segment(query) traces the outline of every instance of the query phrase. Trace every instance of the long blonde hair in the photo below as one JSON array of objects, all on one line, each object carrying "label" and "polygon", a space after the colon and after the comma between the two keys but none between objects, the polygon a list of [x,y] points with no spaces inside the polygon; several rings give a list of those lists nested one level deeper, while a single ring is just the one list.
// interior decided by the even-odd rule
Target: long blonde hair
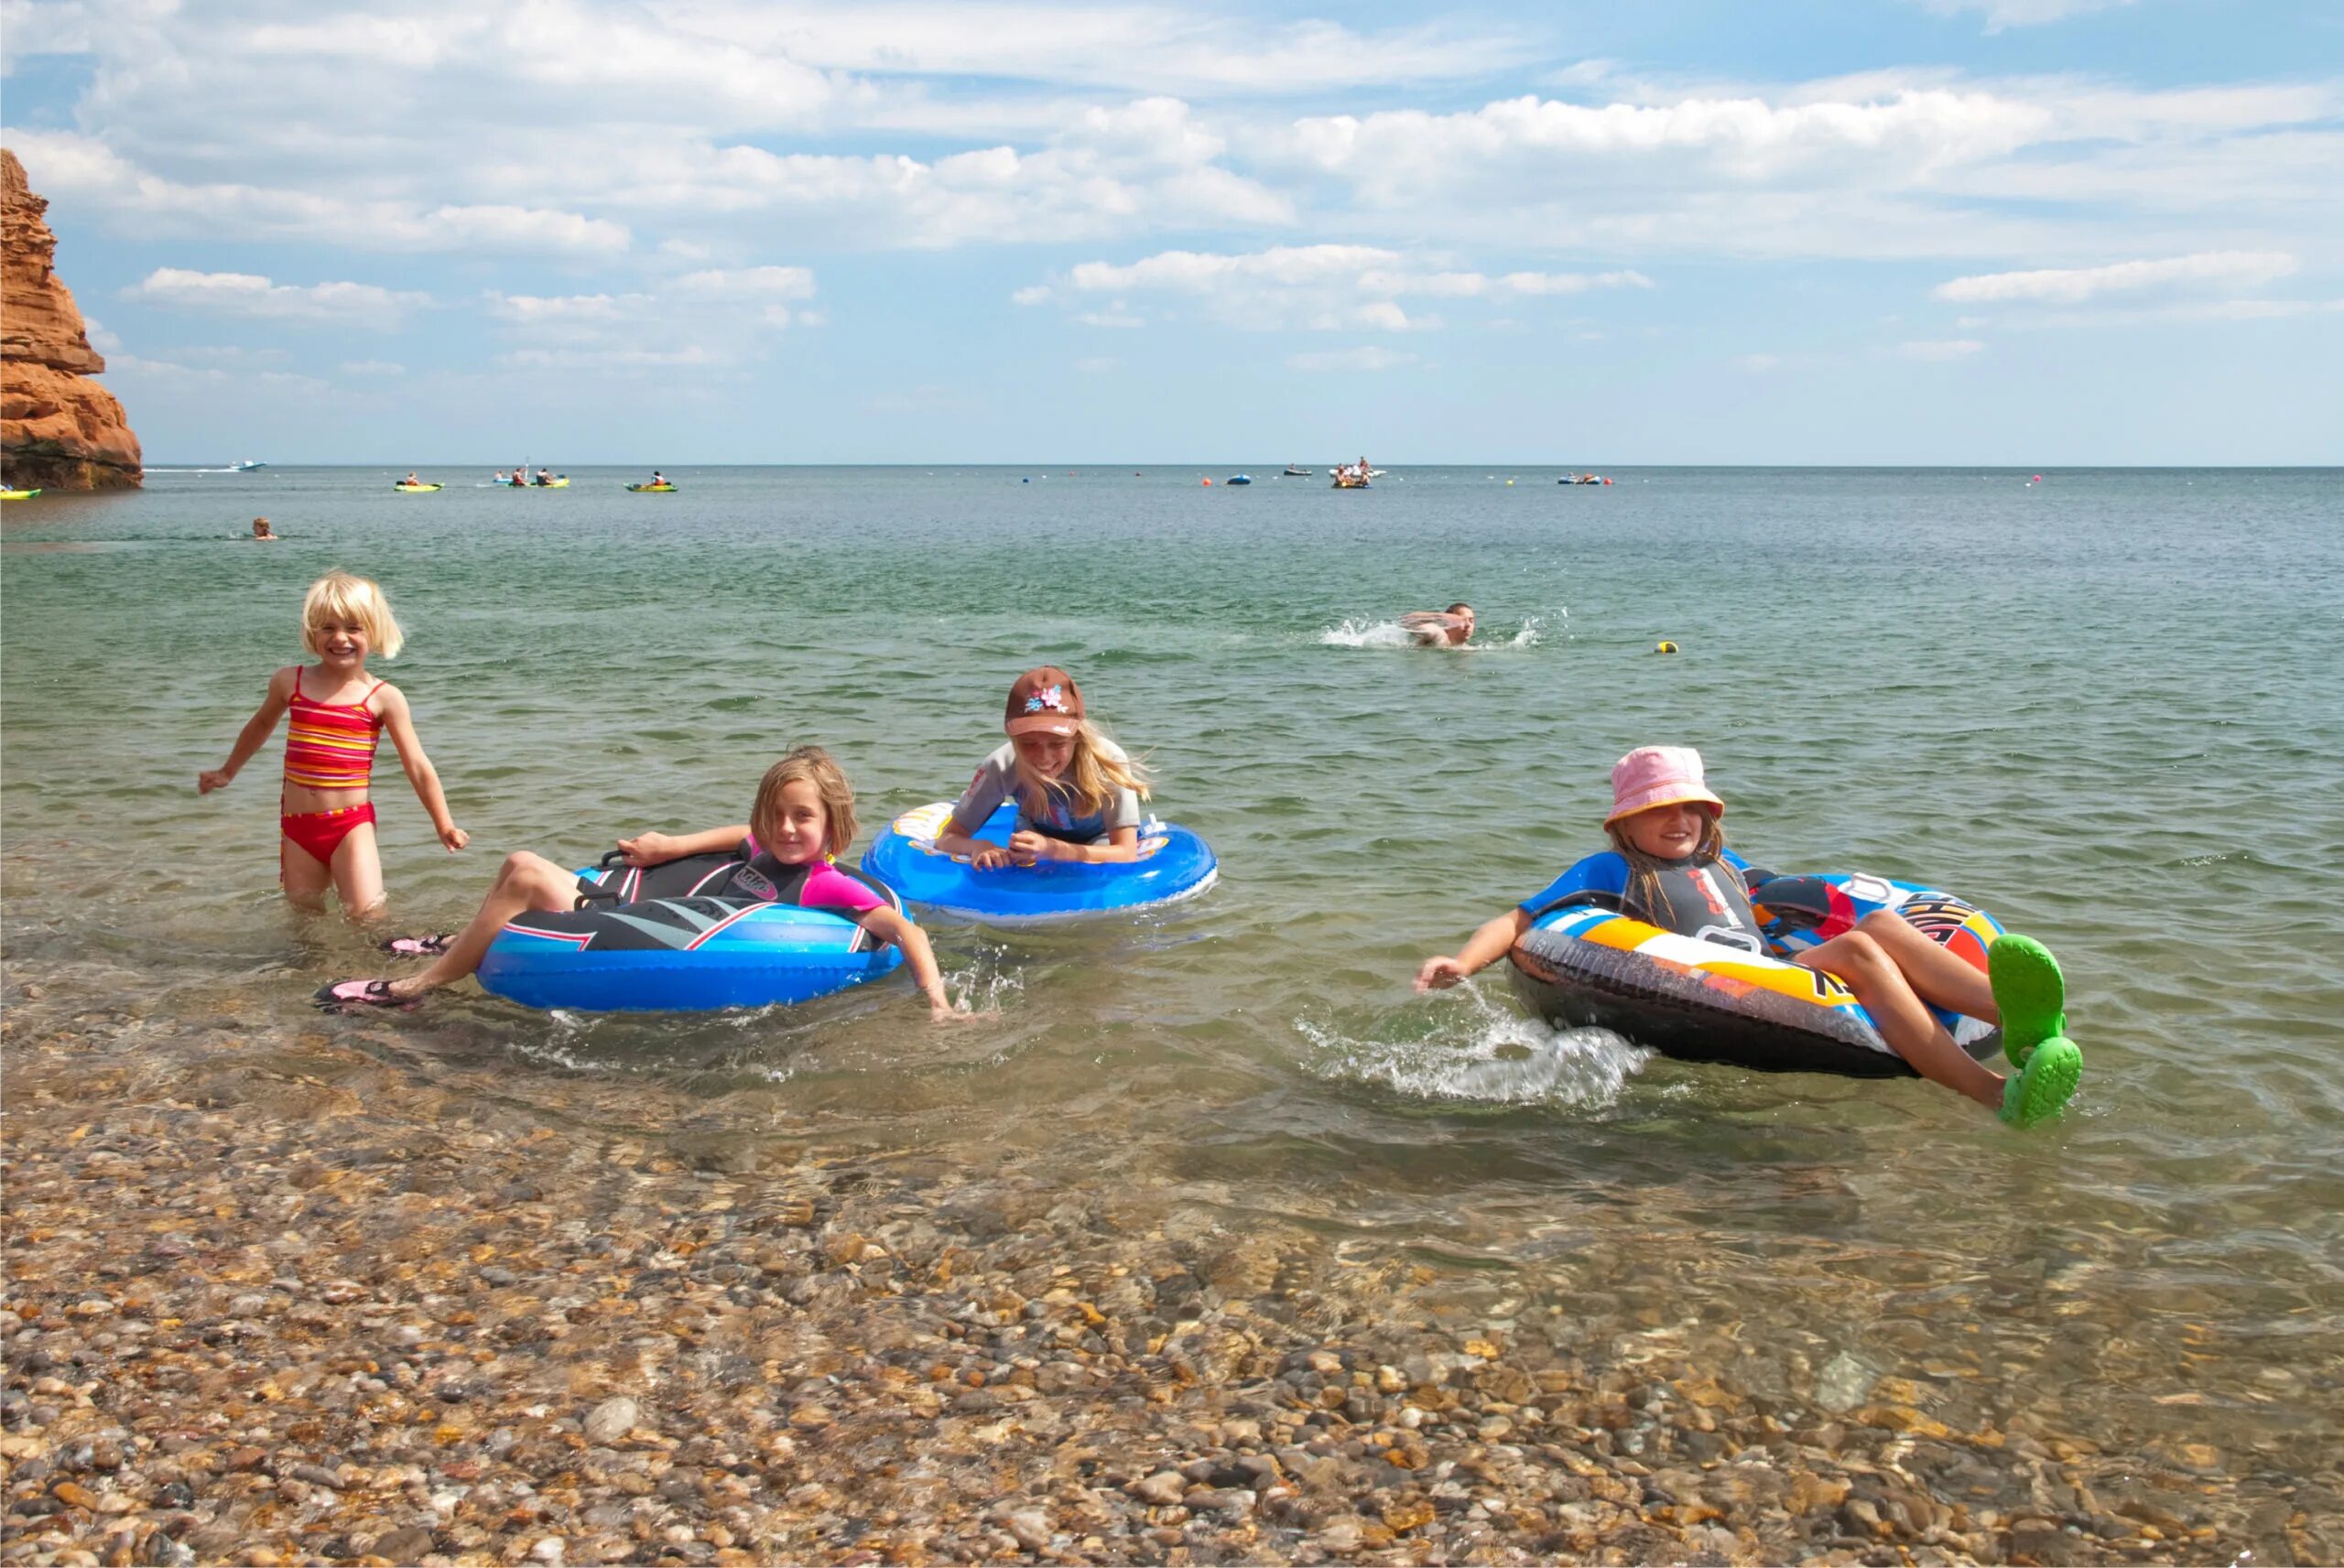
[{"label": "long blonde hair", "polygon": [[761,847],[771,846],[781,812],[781,793],[789,783],[803,781],[814,784],[825,813],[825,854],[833,859],[851,846],[857,829],[852,787],[841,767],[826,750],[814,744],[797,748],[769,767],[760,784],[750,816],[750,826]]},{"label": "long blonde hair", "polygon": [[1020,754],[1017,760],[1017,782],[1021,803],[1036,818],[1044,815],[1052,797],[1062,798],[1076,816],[1107,811],[1117,790],[1129,788],[1142,800],[1151,797],[1151,781],[1146,768],[1126,757],[1120,760],[1102,747],[1103,735],[1086,719],[1077,719],[1072,750],[1067,768],[1056,778],[1043,778],[1030,772]]},{"label": "long blonde hair", "polygon": [[336,569],[309,586],[303,602],[304,642],[312,653],[322,653],[317,635],[318,629],[330,619],[354,622],[365,631],[371,653],[387,660],[398,655],[405,640],[383,591],[375,581]]},{"label": "long blonde hair", "polygon": [[[1666,862],[1645,853],[1633,845],[1622,827],[1627,817],[1606,824],[1606,831],[1616,851],[1625,860],[1629,867],[1628,901],[1640,906],[1647,915],[1661,913],[1659,873]],[[1704,866],[1720,860],[1727,844],[1719,812],[1704,804],[1696,803],[1706,823],[1690,860]]]}]

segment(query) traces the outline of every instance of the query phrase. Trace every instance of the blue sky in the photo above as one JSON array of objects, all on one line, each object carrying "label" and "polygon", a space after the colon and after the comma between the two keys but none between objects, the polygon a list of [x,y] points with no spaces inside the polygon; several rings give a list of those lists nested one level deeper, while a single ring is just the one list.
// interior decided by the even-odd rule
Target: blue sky
[{"label": "blue sky", "polygon": [[767,4],[761,0],[428,0],[371,10],[288,0],[0,0],[0,117],[60,236],[60,258],[153,464],[231,459],[339,462],[1318,461],[1365,449],[1380,462],[2344,463],[2344,11],[2158,0],[1874,0],[1874,4],[1329,9],[1080,0]]}]

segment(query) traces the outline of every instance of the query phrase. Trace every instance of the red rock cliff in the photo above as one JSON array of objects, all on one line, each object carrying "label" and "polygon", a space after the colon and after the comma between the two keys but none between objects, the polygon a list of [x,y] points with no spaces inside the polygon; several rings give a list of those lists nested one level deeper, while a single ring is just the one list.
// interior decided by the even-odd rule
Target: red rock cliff
[{"label": "red rock cliff", "polygon": [[87,377],[104,370],[103,358],[92,349],[71,294],[54,275],[55,237],[44,220],[49,202],[30,192],[25,169],[14,152],[0,147],[0,482],[8,487],[81,491],[139,486],[143,479],[141,448],[117,399]]}]

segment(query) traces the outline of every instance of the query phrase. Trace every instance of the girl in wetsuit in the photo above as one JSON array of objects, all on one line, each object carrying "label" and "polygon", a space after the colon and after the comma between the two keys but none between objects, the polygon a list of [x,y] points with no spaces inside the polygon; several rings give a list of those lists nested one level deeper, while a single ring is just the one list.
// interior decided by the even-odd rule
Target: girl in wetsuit
[{"label": "girl in wetsuit", "polygon": [[[1043,860],[1100,863],[1136,860],[1141,801],[1150,794],[1145,771],[1086,719],[1080,691],[1067,671],[1044,665],[1020,676],[1010,690],[1004,722],[1009,740],[984,759],[936,842],[946,853],[967,857],[979,871],[1032,865]],[[1016,826],[1005,849],[974,838],[1004,799],[1017,801]]]},{"label": "girl in wetsuit", "polygon": [[856,826],[852,786],[835,761],[819,746],[796,749],[767,770],[747,822],[681,836],[652,832],[618,841],[627,870],[589,879],[527,850],[509,854],[475,916],[459,934],[398,939],[385,946],[396,954],[433,957],[429,968],[398,979],[353,979],[328,985],[315,994],[319,1005],[331,1012],[367,1006],[402,1006],[477,970],[491,944],[507,923],[527,911],[561,912],[595,903],[698,896],[792,903],[832,910],[853,920],[876,938],[900,946],[936,1021],[970,1017],[949,1000],[928,938],[884,889],[832,863],[852,841]]},{"label": "girl in wetsuit", "polygon": [[[2052,955],[2031,938],[2005,934],[1989,950],[1986,975],[1890,910],[1880,910],[1794,957],[1796,962],[1841,979],[1870,1014],[1883,1039],[1920,1075],[1995,1109],[2013,1125],[2028,1126],[2056,1114],[2074,1093],[2081,1072],[2081,1052],[2065,1035],[2062,980]],[[1700,754],[1691,748],[1645,747],[1628,753],[1612,771],[1615,802],[1604,824],[1615,849],[1578,863],[1544,891],[1481,926],[1457,955],[1428,957],[1415,978],[1417,991],[1448,988],[1504,955],[1541,916],[1567,903],[1597,903],[1681,935],[1763,954],[1766,948],[1752,898],[1751,880],[1765,881],[1725,846],[1720,822],[1725,804],[1706,786]],[[2006,1080],[1969,1056],[1930,1011],[1929,1004],[2002,1025],[2009,1058],[2022,1069]]]},{"label": "girl in wetsuit", "polygon": [[229,784],[271,735],[280,716],[289,713],[281,806],[280,880],[288,900],[302,909],[320,909],[329,886],[337,893],[345,916],[363,920],[378,913],[385,900],[369,790],[373,760],[382,733],[388,732],[408,779],[432,820],[437,835],[450,853],[464,847],[469,838],[450,816],[439,779],[415,734],[407,701],[396,687],[369,677],[364,665],[371,653],[395,658],[404,639],[380,588],[374,581],[336,570],[312,585],[304,599],[304,639],[319,663],[281,668],[272,677],[263,703],[240,733],[223,767],[198,773],[199,792],[207,795]]}]

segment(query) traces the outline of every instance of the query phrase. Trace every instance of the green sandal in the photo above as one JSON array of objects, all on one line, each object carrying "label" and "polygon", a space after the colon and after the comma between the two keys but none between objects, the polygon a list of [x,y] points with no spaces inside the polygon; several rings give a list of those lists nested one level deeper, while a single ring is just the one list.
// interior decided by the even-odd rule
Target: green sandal
[{"label": "green sandal", "polygon": [[2066,1033],[2063,978],[2056,959],[2041,943],[2028,936],[2006,934],[1994,940],[1988,951],[1990,982],[2000,1015],[2003,1050],[2013,1068],[2024,1069],[2031,1053],[2045,1040]]},{"label": "green sandal", "polygon": [[2031,1052],[2026,1066],[2007,1079],[2000,1118],[2007,1124],[2024,1130],[2057,1116],[2078,1087],[2083,1063],[2079,1047],[2062,1036],[2054,1036],[2040,1042]]}]

